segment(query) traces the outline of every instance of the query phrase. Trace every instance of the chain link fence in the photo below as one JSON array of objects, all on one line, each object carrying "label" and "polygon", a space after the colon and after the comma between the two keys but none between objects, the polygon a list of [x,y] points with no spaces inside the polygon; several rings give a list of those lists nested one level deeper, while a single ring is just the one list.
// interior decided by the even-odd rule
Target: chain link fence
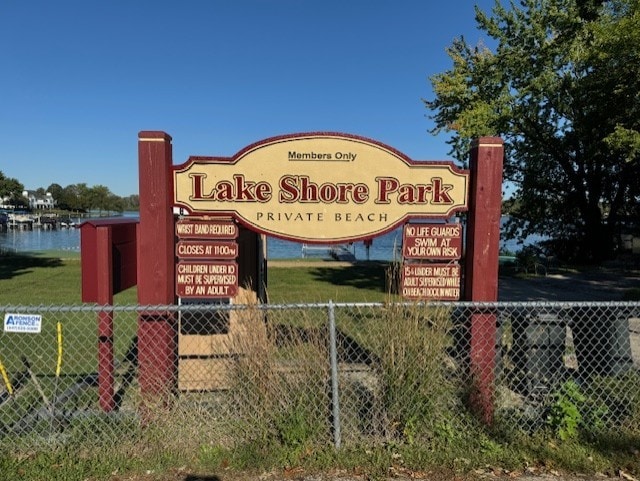
[{"label": "chain link fence", "polygon": [[[142,431],[155,429],[165,440],[188,439],[199,445],[231,447],[245,442],[280,443],[291,446],[325,445],[350,446],[384,443],[422,443],[475,433],[527,435],[543,432],[562,438],[581,436],[638,440],[640,429],[640,303],[479,303],[359,304],[247,305],[195,304],[176,306],[90,306],[7,306],[0,308],[6,327],[0,335],[0,444],[33,448],[42,443],[109,443],[136,438]],[[32,319],[40,332],[15,331],[7,326],[18,314]],[[157,338],[148,334],[157,326],[169,327],[172,335]],[[112,332],[97,328],[106,315],[112,324]],[[491,336],[490,342],[477,342],[480,335]],[[477,404],[478,389],[486,394]]]}]

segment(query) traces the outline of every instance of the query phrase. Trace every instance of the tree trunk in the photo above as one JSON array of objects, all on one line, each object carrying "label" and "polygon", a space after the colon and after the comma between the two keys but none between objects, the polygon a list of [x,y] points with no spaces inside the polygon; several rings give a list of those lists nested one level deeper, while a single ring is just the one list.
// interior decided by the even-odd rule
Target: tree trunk
[{"label": "tree trunk", "polygon": [[615,241],[614,236],[614,231],[608,223],[603,222],[598,208],[597,214],[592,210],[585,219],[585,223],[584,236],[582,240],[583,254],[584,258],[583,261],[587,263],[598,263],[613,257]]}]

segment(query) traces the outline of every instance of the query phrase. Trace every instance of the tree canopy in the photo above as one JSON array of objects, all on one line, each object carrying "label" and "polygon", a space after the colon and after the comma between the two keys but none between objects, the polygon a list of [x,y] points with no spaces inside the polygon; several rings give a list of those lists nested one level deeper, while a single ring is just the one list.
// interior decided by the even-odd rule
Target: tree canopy
[{"label": "tree canopy", "polygon": [[506,6],[497,0],[491,12],[484,12],[476,6],[476,19],[479,29],[491,37],[487,44],[470,45],[462,38],[455,39],[447,51],[453,67],[430,78],[436,98],[424,101],[436,126],[431,133],[450,132],[451,155],[460,160],[466,159],[471,139],[483,136],[501,136],[505,142],[505,180],[514,185],[511,233],[520,229],[523,236],[534,232],[555,238],[558,253],[571,253],[581,261],[599,261],[613,254],[622,227],[634,224],[639,218],[640,179],[640,0],[530,0],[512,1]]},{"label": "tree canopy", "polygon": [[[110,212],[121,212],[125,210],[139,210],[139,195],[133,195],[126,197],[120,197],[110,191],[108,187],[101,185],[89,187],[86,183],[72,184],[64,187],[54,182],[47,188],[39,187],[35,189],[36,194],[43,195],[48,191],[56,202],[56,208],[71,211],[83,211],[94,210]],[[0,199],[8,197],[13,205],[27,207],[27,200],[23,196],[24,186],[16,179],[6,177],[4,173],[0,170]]]},{"label": "tree canopy", "polygon": [[0,200],[7,198],[11,200],[15,204],[16,200],[20,200],[22,198],[22,194],[24,187],[17,179],[13,178],[6,177],[4,173],[0,170]]},{"label": "tree canopy", "polygon": [[67,185],[63,188],[58,184],[51,184],[46,191],[50,192],[56,201],[59,208],[72,211],[83,211],[94,210],[110,212],[120,212],[124,210],[137,210],[139,207],[138,200],[138,196],[120,197],[112,193],[108,187],[102,185],[98,185],[90,187],[85,183]]}]

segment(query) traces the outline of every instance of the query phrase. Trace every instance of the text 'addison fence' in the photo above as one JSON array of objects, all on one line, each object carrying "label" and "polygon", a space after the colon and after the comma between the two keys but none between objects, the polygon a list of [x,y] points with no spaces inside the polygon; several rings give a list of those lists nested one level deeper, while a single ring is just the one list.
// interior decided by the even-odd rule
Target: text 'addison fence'
[{"label": "text 'addison fence'", "polygon": [[[107,413],[100,407],[97,320],[101,307],[51,306],[7,306],[0,308],[3,318],[10,314],[42,316],[40,333],[0,332],[0,440],[15,445],[35,446],[42,438],[65,442],[76,434],[123,439],[144,428],[166,426],[167,441],[183,436],[198,444],[214,443],[226,446],[252,441],[342,446],[384,442],[429,443],[441,436],[461,436],[483,427],[470,408],[474,385],[469,372],[469,318],[477,310],[494,313],[497,325],[493,391],[494,424],[506,431],[528,434],[544,431],[562,438],[580,435],[637,439],[640,433],[640,303],[564,303],[328,304],[237,306],[232,305],[124,306],[110,308],[114,318],[114,410]],[[142,314],[161,311],[173,315],[179,344],[176,356],[176,382],[159,403],[141,396],[137,383],[137,321]]]}]

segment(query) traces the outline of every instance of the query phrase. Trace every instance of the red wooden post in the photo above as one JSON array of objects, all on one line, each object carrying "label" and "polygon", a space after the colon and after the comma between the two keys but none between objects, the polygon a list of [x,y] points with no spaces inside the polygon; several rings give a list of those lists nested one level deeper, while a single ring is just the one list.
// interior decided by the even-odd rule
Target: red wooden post
[{"label": "red wooden post", "polygon": [[[137,280],[138,290],[138,304],[142,306],[159,305],[171,305],[175,303],[174,261],[174,237],[172,155],[171,137],[164,132],[150,131],[141,131],[139,135],[138,149],[139,159],[139,186],[140,220],[138,234],[137,252],[138,264]],[[139,380],[142,395],[148,399],[154,397],[165,397],[174,391],[177,383],[177,336],[176,321],[171,313],[154,311],[140,313],[138,321],[138,346]]]},{"label": "red wooden post", "polygon": [[[470,160],[470,186],[469,213],[467,229],[467,249],[465,261],[465,299],[469,301],[484,302],[496,302],[498,293],[498,270],[504,146],[502,139],[494,137],[483,137],[473,141]],[[475,390],[473,401],[484,421],[489,425],[493,420],[493,402],[496,331],[496,312],[477,309],[471,313],[470,369]]]},{"label": "red wooden post", "polygon": [[110,412],[115,408],[114,387],[114,363],[113,340],[113,312],[110,308],[113,304],[112,236],[110,227],[97,227],[96,232],[96,251],[105,255],[98,255],[96,259],[97,283],[96,301],[98,305],[103,306],[104,310],[98,311],[98,390],[100,407],[106,412]]}]

